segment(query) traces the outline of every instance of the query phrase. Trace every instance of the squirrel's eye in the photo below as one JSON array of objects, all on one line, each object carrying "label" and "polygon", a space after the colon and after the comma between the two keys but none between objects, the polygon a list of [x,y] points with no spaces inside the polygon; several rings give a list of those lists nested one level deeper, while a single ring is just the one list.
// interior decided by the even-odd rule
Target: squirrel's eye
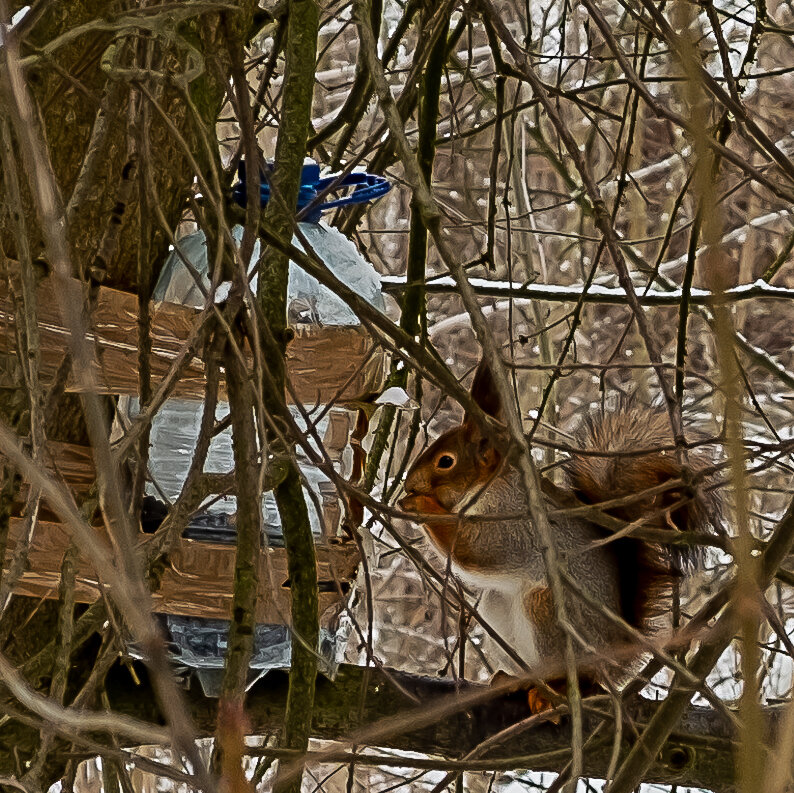
[{"label": "squirrel's eye", "polygon": [[448,469],[455,465],[456,460],[454,456],[449,454],[442,454],[438,459],[436,463],[437,468],[442,469]]}]

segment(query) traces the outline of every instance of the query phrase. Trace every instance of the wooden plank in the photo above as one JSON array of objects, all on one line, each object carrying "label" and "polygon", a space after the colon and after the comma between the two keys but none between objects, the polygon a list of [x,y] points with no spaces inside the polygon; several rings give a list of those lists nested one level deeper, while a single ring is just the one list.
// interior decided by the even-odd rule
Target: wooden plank
[{"label": "wooden plank", "polygon": [[[232,587],[236,549],[232,546],[196,541],[182,538],[169,555],[169,563],[157,592],[153,595],[155,611],[164,613],[211,618],[229,619],[231,614]],[[67,532],[60,523],[40,521],[36,527],[28,558],[28,568],[14,589],[17,594],[34,597],[57,598],[61,562],[69,541]],[[260,560],[260,579],[257,603],[257,622],[271,624],[289,624],[290,590],[283,585],[288,581],[285,550],[281,547],[263,550]],[[348,582],[355,574],[359,559],[358,548],[349,541],[317,546],[318,580],[322,582]],[[78,602],[91,603],[99,597],[99,586],[89,560],[79,557],[77,567],[75,595]],[[23,522],[21,518],[12,518],[4,568],[8,568]],[[320,592],[320,609],[321,613],[339,601],[338,592]],[[150,535],[141,535],[141,545],[150,540]],[[97,526],[98,536],[105,531]]]},{"label": "wooden plank", "polygon": [[[352,401],[379,388],[384,374],[384,356],[379,352],[371,356],[373,341],[361,327],[307,326],[295,327],[295,336],[287,350],[287,370],[300,402],[310,404],[328,402],[342,389],[341,402]],[[137,344],[137,296],[100,286],[95,308],[89,317],[90,339],[96,342],[99,392],[111,394],[137,394],[138,385]],[[65,290],[57,287],[50,276],[42,281],[37,291],[42,373],[45,382],[54,375],[68,346],[69,332],[61,316],[61,300],[83,303],[83,290],[79,281],[72,279]],[[169,303],[152,304],[152,372],[154,388],[164,376],[196,325],[200,312],[192,308]],[[12,353],[16,345],[14,309],[4,281],[0,286],[0,352]],[[173,392],[173,396],[191,399],[203,399],[204,363],[198,358],[192,358]]]}]

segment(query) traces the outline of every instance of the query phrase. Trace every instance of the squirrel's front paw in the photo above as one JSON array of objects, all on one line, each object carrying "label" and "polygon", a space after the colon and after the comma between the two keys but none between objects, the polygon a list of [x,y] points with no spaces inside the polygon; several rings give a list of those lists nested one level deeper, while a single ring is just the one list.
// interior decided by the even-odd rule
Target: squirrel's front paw
[{"label": "squirrel's front paw", "polygon": [[[527,691],[527,701],[531,715],[537,715],[554,709],[555,705],[549,697],[547,692],[538,687],[532,686]],[[549,721],[557,725],[560,724],[561,718],[559,715],[549,716]]]},{"label": "squirrel's front paw", "polygon": [[536,687],[530,687],[527,692],[527,699],[531,715],[535,715],[550,710],[554,707],[547,694]]},{"label": "squirrel's front paw", "polygon": [[[554,709],[556,705],[552,698],[547,687],[531,686],[520,683],[518,678],[503,671],[499,670],[491,678],[490,685],[502,687],[514,691],[522,689],[526,690],[527,702],[531,716],[537,715]],[[558,725],[561,721],[561,717],[556,714],[548,716],[548,721]]]}]

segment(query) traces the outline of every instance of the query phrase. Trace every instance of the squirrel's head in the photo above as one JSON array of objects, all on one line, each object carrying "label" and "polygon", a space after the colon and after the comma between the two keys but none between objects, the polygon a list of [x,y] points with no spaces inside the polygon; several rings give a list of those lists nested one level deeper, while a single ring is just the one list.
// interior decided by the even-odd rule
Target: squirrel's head
[{"label": "squirrel's head", "polygon": [[[448,514],[456,511],[456,506],[468,496],[476,494],[493,475],[502,460],[502,456],[471,416],[467,415],[461,425],[445,433],[420,455],[410,468],[405,484],[406,495],[399,503],[400,508],[407,512]],[[499,420],[501,416],[501,406],[488,366],[482,361],[474,378],[471,391],[473,400],[487,414]]]}]

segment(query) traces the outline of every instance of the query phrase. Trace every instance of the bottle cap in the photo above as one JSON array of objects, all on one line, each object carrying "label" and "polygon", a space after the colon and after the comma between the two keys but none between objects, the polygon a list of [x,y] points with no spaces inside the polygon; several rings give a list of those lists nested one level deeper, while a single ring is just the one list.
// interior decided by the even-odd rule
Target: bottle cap
[{"label": "bottle cap", "polygon": [[[354,172],[344,175],[336,175],[320,178],[320,167],[315,161],[307,159],[303,167],[297,205],[302,220],[315,223],[319,221],[322,213],[331,209],[347,205],[367,203],[378,199],[391,190],[391,183],[384,177],[363,172]],[[238,164],[238,176],[240,180],[233,188],[233,199],[241,206],[246,206],[246,169],[244,159]],[[269,177],[272,172],[272,163],[267,163],[264,169],[260,169],[260,197],[261,207],[265,207],[270,198],[270,190]],[[351,191],[338,197],[333,196],[352,187]]]}]

